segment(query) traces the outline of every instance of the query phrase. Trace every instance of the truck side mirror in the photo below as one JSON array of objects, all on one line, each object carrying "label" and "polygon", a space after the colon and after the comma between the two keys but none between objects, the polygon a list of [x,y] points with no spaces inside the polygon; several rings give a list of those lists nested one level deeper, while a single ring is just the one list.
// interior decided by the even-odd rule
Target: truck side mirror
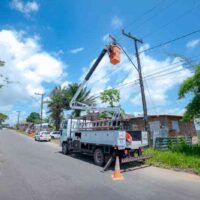
[{"label": "truck side mirror", "polygon": [[60,134],[62,137],[62,130],[60,130]]}]

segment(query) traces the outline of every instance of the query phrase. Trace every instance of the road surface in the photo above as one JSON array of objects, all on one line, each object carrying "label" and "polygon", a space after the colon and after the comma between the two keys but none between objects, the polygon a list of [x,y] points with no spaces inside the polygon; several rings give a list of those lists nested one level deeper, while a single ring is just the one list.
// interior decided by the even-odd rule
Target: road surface
[{"label": "road surface", "polygon": [[105,173],[100,172],[102,168],[92,164],[92,160],[85,156],[77,156],[71,157],[60,154],[60,148],[56,145],[44,142],[35,142],[33,139],[10,130],[2,130],[0,133],[0,200],[108,200],[166,200],[195,200],[200,198],[200,178],[195,175],[163,169],[153,167],[149,167],[129,172],[123,173],[124,177],[124,181],[113,181],[111,178],[112,170]]}]

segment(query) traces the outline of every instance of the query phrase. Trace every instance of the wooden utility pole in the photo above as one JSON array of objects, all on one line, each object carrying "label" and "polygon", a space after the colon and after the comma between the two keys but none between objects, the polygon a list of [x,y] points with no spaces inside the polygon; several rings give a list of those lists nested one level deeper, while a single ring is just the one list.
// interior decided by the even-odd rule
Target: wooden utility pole
[{"label": "wooden utility pole", "polygon": [[20,116],[21,111],[17,111],[18,115],[17,120],[17,130],[19,128],[19,124]]},{"label": "wooden utility pole", "polygon": [[42,128],[43,114],[43,103],[44,93],[35,93],[35,95],[40,95],[41,97],[41,108],[40,113],[41,111],[40,118],[41,118],[40,125],[40,130]]},{"label": "wooden utility pole", "polygon": [[124,29],[123,31],[122,29],[122,34],[131,39],[134,41],[135,53],[137,61],[137,67],[139,76],[139,80],[141,92],[142,102],[143,106],[144,122],[145,129],[148,133],[148,140],[150,147],[151,145],[151,135],[149,123],[148,119],[148,115],[146,101],[145,93],[144,89],[144,85],[143,81],[141,65],[140,60],[138,49],[138,41],[139,43],[143,43],[143,41],[142,40],[135,37],[130,34],[132,33],[125,33]]}]

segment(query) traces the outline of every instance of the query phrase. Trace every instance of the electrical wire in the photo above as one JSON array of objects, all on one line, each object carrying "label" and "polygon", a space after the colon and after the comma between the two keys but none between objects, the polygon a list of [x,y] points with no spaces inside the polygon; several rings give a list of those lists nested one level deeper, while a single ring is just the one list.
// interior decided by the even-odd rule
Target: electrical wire
[{"label": "electrical wire", "polygon": [[164,28],[166,27],[175,21],[179,20],[180,19],[181,19],[187,15],[191,13],[192,10],[194,10],[194,7],[193,7],[189,9],[188,9],[180,15],[172,19],[166,23],[161,26],[155,31],[150,32],[146,34],[142,37],[143,39],[149,36],[156,34]]},{"label": "electrical wire", "polygon": [[165,42],[163,42],[159,44],[149,48],[143,50],[139,52],[139,54],[152,50],[157,49],[155,48],[159,48],[166,45],[177,41],[185,38],[195,34],[198,33],[200,33],[200,29],[198,29],[194,31],[180,36],[173,39],[169,40]]},{"label": "electrical wire", "polygon": [[[158,75],[162,73],[171,69],[175,69],[175,67],[179,67],[181,65],[185,64],[185,61],[183,60],[181,61],[177,61],[177,62],[165,65],[162,67],[162,70],[155,71],[155,72],[150,74],[144,75],[144,78],[151,76]],[[193,59],[191,58],[196,58],[200,56],[200,55],[195,55],[195,56],[188,58],[192,60],[190,61],[193,62],[197,60],[198,59]],[[95,82],[97,82],[102,79],[104,77],[101,77],[101,79],[99,79]],[[131,72],[133,68],[130,68]],[[136,80],[132,81],[135,82]],[[127,84],[126,82],[125,87]],[[117,68],[120,69],[122,68]],[[119,81],[122,82],[124,81]],[[119,71],[118,69],[117,71]],[[140,79],[136,79],[138,80]]]},{"label": "electrical wire", "polygon": [[144,79],[144,84],[146,85],[146,89],[149,96],[149,98],[153,106],[152,108],[155,110],[155,113],[158,113],[157,107],[155,105],[150,92],[147,81]]},{"label": "electrical wire", "polygon": [[[185,68],[181,68],[183,69],[179,69],[168,72],[163,74],[163,73],[161,70],[159,75],[158,73],[157,75],[153,73],[154,74],[149,74],[143,77],[144,80],[159,78],[160,77],[169,75],[175,73],[185,70]],[[125,87],[128,87],[139,84],[139,79],[138,79],[131,81],[127,83],[113,87],[111,88],[115,89],[119,89],[119,90]],[[188,66],[188,68],[190,68],[194,69],[195,64],[194,66]],[[98,96],[94,96],[96,97],[100,97],[99,96],[99,95],[101,92],[97,93],[95,94],[98,95]],[[174,66],[173,69],[175,69]]]},{"label": "electrical wire", "polygon": [[177,0],[173,0],[171,3],[159,11],[159,13],[155,13],[150,17],[145,20],[144,21],[144,22],[139,24],[138,26],[134,27],[137,31],[140,27],[141,27],[147,22],[154,18],[154,17],[159,15],[160,14],[161,14],[172,6],[173,6],[176,1]]},{"label": "electrical wire", "polygon": [[[140,21],[143,17],[147,15],[153,11],[158,7],[161,6],[159,5],[163,3],[163,1],[161,0],[159,1],[157,2],[159,3],[157,3],[152,7],[149,9],[148,9],[140,15],[138,16],[127,24],[124,28],[123,26],[124,29],[128,27],[129,25],[129,27],[133,25],[135,23]],[[121,34],[121,31],[120,33],[117,29],[117,31],[112,32],[112,34],[116,34],[117,35]]]}]

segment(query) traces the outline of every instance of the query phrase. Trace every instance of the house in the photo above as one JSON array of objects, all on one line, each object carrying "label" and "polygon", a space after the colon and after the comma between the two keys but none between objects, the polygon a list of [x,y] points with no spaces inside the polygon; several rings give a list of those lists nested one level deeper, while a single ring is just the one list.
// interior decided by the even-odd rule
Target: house
[{"label": "house", "polygon": [[[194,122],[193,121],[187,122],[183,122],[182,120],[182,116],[176,115],[149,115],[148,117],[149,121],[150,129],[154,136],[154,137],[158,136],[162,137],[167,136],[175,137],[173,136],[190,136],[192,137],[197,135],[195,128]],[[139,116],[141,117],[133,117],[129,118],[130,121],[137,126],[139,130],[144,130],[144,123],[143,116]]]},{"label": "house", "polygon": [[[148,116],[150,128],[151,132],[154,137],[165,137],[169,136],[173,137],[178,136],[190,136],[192,137],[197,135],[194,122],[193,121],[187,122],[183,122],[182,120],[182,116],[178,115],[169,115],[165,114],[167,115],[150,115]],[[143,116],[139,116],[129,115],[127,117],[131,124],[136,125],[138,130],[144,130],[144,121]],[[97,113],[88,113],[85,117],[89,120],[94,120],[98,119],[99,115],[98,111]]]}]

